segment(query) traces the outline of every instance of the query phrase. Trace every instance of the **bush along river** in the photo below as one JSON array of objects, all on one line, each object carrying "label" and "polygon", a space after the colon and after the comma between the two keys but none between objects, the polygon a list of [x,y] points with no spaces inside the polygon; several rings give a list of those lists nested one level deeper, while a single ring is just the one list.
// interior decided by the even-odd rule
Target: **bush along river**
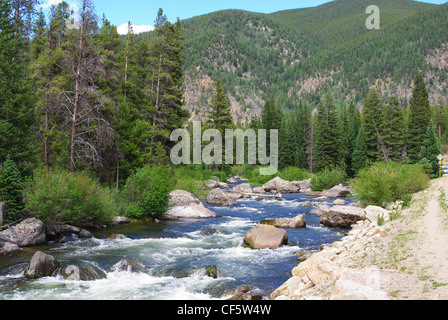
[{"label": "bush along river", "polygon": [[[253,197],[237,199],[237,204],[232,206],[215,206],[203,201],[204,205],[217,214],[217,218],[174,220],[163,220],[157,222],[122,224],[106,229],[92,231],[93,238],[81,239],[74,235],[66,243],[49,243],[42,246],[27,248],[17,253],[0,256],[0,300],[18,299],[23,300],[105,300],[109,299],[158,300],[194,300],[227,299],[236,293],[231,291],[240,286],[249,286],[257,289],[252,290],[267,300],[269,294],[285,282],[291,275],[291,271],[298,263],[298,252],[318,252],[320,247],[337,241],[346,230],[326,227],[321,224],[320,216],[309,213],[319,204],[333,205],[334,198],[318,198],[309,196],[304,193],[282,194],[283,199]],[[306,221],[306,228],[296,229],[284,229],[288,235],[288,244],[275,249],[253,249],[242,245],[247,232],[265,219],[292,218],[302,214]],[[87,281],[66,280],[60,275],[35,279],[24,278],[24,272],[37,250],[46,253],[65,265],[86,266],[98,275],[95,280]],[[134,266],[123,267],[119,262],[125,259],[135,262]],[[112,239],[108,239],[111,234],[125,235]],[[346,198],[348,205],[353,205],[352,199]]]}]

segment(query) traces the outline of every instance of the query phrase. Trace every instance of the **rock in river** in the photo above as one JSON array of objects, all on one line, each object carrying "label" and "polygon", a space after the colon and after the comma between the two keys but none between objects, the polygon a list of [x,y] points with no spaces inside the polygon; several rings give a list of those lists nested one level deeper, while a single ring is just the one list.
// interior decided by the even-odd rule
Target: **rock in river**
[{"label": "rock in river", "polygon": [[291,182],[284,180],[279,177],[277,177],[267,182],[264,186],[263,184],[263,189],[267,191],[268,192],[274,192],[273,189],[276,192],[288,194],[289,193],[299,193],[301,188]]},{"label": "rock in river", "polygon": [[288,243],[288,235],[285,230],[279,229],[273,226],[261,224],[249,230],[244,239],[244,244],[252,248],[257,249],[274,249],[279,247]]},{"label": "rock in river", "polygon": [[226,191],[219,189],[215,189],[211,191],[210,191],[207,196],[207,202],[210,204],[214,205],[229,206],[236,205],[237,203],[235,199],[241,197],[241,194],[237,193],[226,192]]},{"label": "rock in river", "polygon": [[216,217],[216,213],[211,210],[207,208],[201,203],[197,204],[196,203],[192,203],[186,206],[177,206],[168,210],[165,215],[160,218],[163,219],[187,219],[208,218],[212,218]]},{"label": "rock in river", "polygon": [[45,224],[41,221],[35,218],[31,218],[21,222],[21,223],[4,231],[0,233],[0,240],[5,242],[9,242],[14,243],[21,247],[28,247],[43,244],[46,242],[46,232]]},{"label": "rock in river", "polygon": [[44,253],[38,250],[33,256],[28,267],[25,269],[24,276],[29,279],[35,279],[43,277],[51,276],[54,271],[59,267],[60,263],[52,256]]},{"label": "rock in river", "polygon": [[336,228],[350,228],[352,224],[354,224],[361,220],[366,220],[366,214],[364,209],[350,206],[334,206],[336,207],[329,208],[321,212],[321,223],[327,227]]},{"label": "rock in river", "polygon": [[304,216],[303,215],[299,215],[294,218],[281,218],[269,220],[265,220],[261,221],[262,224],[266,224],[271,225],[275,227],[282,228],[306,228],[306,220]]}]

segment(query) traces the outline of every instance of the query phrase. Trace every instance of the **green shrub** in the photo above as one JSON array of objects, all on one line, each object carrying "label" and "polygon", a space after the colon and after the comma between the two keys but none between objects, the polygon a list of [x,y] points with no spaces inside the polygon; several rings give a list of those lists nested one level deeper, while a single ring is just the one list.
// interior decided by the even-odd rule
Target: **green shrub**
[{"label": "green shrub", "polygon": [[301,181],[309,179],[312,175],[308,172],[296,167],[287,167],[280,172],[279,177],[287,181]]},{"label": "green shrub", "polygon": [[346,174],[342,169],[338,168],[331,169],[326,169],[316,174],[312,177],[311,184],[311,189],[314,191],[323,191],[331,188],[342,183],[346,181]]},{"label": "green shrub", "polygon": [[35,217],[45,222],[68,224],[72,224],[76,225],[85,222],[95,222],[110,223],[113,217],[118,214],[116,198],[114,192],[107,188],[101,186],[97,180],[90,177],[84,173],[72,173],[60,170],[50,171],[39,169],[34,172],[34,178],[29,182],[26,192],[26,207],[31,213]]},{"label": "green shrub", "polygon": [[352,188],[359,201],[365,206],[369,205],[386,206],[386,205],[400,200],[408,204],[412,197],[412,194],[423,190],[429,186],[430,179],[419,164],[409,165],[404,165],[394,162],[385,163],[381,162],[373,165],[360,171],[358,175],[353,181]]},{"label": "green shrub", "polygon": [[167,168],[161,167],[154,167],[146,166],[136,171],[137,172],[128,179],[121,193],[125,208],[125,215],[132,219],[147,219],[166,213],[168,202],[168,193],[174,189],[174,180],[172,174]]}]

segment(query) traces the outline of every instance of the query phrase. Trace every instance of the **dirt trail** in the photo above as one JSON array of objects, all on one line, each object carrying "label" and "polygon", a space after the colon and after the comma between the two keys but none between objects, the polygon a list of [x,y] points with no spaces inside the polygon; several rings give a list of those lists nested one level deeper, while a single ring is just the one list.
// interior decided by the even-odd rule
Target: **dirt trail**
[{"label": "dirt trail", "polygon": [[433,180],[429,189],[416,195],[413,203],[417,205],[403,211],[406,218],[394,226],[397,235],[406,233],[415,235],[411,241],[404,242],[402,249],[406,253],[406,257],[401,261],[401,268],[417,275],[420,280],[421,292],[415,291],[412,295],[412,299],[439,300],[444,299],[448,299],[448,219],[448,175],[441,179]]},{"label": "dirt trail", "polygon": [[446,220],[448,213],[448,206],[445,210],[440,203],[448,202],[448,177],[443,177],[442,179],[434,180],[428,193],[428,202],[417,229],[419,236],[419,241],[421,245],[417,247],[415,252],[423,269],[427,270],[428,274],[433,277],[435,289],[434,298],[448,299],[448,224]]}]

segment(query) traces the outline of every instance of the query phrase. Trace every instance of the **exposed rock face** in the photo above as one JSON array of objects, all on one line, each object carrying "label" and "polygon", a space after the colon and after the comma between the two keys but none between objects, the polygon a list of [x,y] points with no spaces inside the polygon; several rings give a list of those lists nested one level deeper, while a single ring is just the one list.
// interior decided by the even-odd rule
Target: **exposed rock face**
[{"label": "exposed rock face", "polygon": [[226,191],[219,189],[215,189],[211,191],[210,191],[207,196],[207,202],[210,204],[214,205],[229,206],[236,205],[237,203],[235,199],[240,198],[242,194],[236,193],[226,192]]},{"label": "exposed rock face", "polygon": [[0,233],[0,240],[17,244],[20,247],[28,247],[43,244],[46,242],[45,224],[41,221],[34,218],[29,219],[25,220],[19,224],[4,231]]},{"label": "exposed rock face", "polygon": [[350,228],[354,224],[361,220],[366,220],[366,214],[364,210],[360,208],[349,206],[336,206],[321,212],[321,223],[325,226],[333,228]]},{"label": "exposed rock face", "polygon": [[257,249],[274,249],[279,247],[288,243],[288,235],[285,230],[279,229],[273,226],[261,224],[249,230],[244,240],[244,244],[252,248]]},{"label": "exposed rock face", "polygon": [[271,225],[275,227],[282,228],[306,228],[306,221],[304,216],[302,215],[298,215],[297,217],[291,218],[283,218],[268,220],[264,220],[260,223]]},{"label": "exposed rock face", "polygon": [[277,177],[267,182],[264,186],[263,184],[263,189],[268,192],[276,192],[288,194],[289,193],[298,193],[300,192],[300,188],[296,185],[291,182],[282,179],[278,177]]},{"label": "exposed rock face", "polygon": [[29,265],[25,271],[24,276],[29,279],[35,279],[43,277],[51,276],[54,271],[59,267],[60,263],[52,256],[44,253],[38,250],[33,256]]}]

